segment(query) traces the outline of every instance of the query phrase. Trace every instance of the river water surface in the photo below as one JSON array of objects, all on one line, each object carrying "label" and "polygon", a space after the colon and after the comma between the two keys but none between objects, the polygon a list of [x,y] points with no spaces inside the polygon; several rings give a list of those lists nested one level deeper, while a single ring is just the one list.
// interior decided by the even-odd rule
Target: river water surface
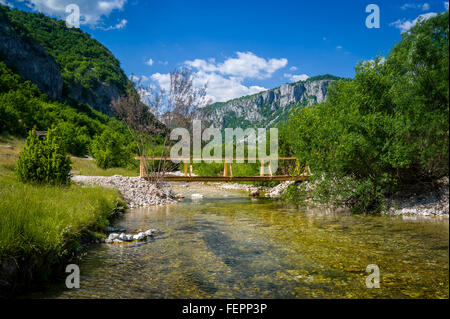
[{"label": "river water surface", "polygon": [[[351,215],[316,211],[306,212],[271,199],[253,199],[241,193],[200,186],[191,186],[182,190],[188,197],[192,192],[205,194],[205,199],[195,201],[187,199],[180,203],[162,207],[132,209],[116,224],[130,232],[152,228],[159,230],[147,243],[122,246],[102,244],[92,247],[81,263],[81,289],[64,289],[64,281],[45,291],[44,297],[55,298],[449,298],[449,226],[448,219]],[[366,266],[376,264],[380,270],[380,289],[366,288]]]}]

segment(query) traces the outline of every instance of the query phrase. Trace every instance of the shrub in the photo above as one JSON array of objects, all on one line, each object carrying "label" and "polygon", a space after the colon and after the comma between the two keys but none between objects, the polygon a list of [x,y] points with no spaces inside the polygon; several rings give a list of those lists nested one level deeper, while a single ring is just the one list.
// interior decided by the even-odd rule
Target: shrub
[{"label": "shrub", "polygon": [[384,198],[395,192],[414,184],[433,181],[449,174],[449,146],[448,53],[448,12],[419,23],[409,31],[386,58],[358,63],[354,80],[340,80],[329,87],[326,101],[320,104],[296,108],[290,115],[287,125],[282,130],[282,152],[295,152],[300,161],[308,162],[314,174],[325,178],[318,186],[316,193],[336,206],[343,203],[356,211],[376,212],[383,209]]},{"label": "shrub", "polygon": [[101,134],[96,136],[93,140],[90,146],[90,153],[96,160],[97,166],[104,169],[116,167],[126,167],[131,162],[132,156],[132,152],[126,139],[121,135],[109,127]]},{"label": "shrub", "polygon": [[46,136],[40,139],[36,134],[34,130],[30,132],[24,148],[19,155],[17,166],[17,172],[19,179],[23,182],[29,182],[50,184],[57,185],[68,184],[70,181],[71,162],[64,150],[61,139],[56,133],[56,129],[50,129]]},{"label": "shrub", "polygon": [[59,122],[56,128],[57,135],[61,137],[62,141],[62,146],[66,152],[76,156],[82,156],[87,154],[90,141],[89,132],[85,126],[81,127],[77,127],[73,124],[68,122]]}]

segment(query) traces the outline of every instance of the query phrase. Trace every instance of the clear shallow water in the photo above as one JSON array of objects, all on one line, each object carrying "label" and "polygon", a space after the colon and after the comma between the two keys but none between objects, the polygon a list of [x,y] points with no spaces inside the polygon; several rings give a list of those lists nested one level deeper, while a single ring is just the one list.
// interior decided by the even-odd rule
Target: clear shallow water
[{"label": "clear shallow water", "polygon": [[[206,198],[199,201],[186,200],[182,203],[166,206],[130,210],[117,224],[130,231],[153,228],[159,231],[147,244],[120,246],[102,244],[94,246],[80,264],[81,274],[81,289],[65,290],[63,281],[37,297],[62,298],[449,298],[449,220],[359,216],[301,211],[272,200],[256,200],[234,193],[214,190],[206,194]],[[365,270],[368,264],[377,264],[380,269],[380,289],[367,289],[365,285]],[[187,193],[200,192],[194,188],[188,188]]]}]

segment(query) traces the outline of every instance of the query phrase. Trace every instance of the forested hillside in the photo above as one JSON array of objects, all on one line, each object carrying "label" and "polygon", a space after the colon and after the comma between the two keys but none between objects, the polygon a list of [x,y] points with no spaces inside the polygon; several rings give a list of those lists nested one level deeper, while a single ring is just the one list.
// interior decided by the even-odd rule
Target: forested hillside
[{"label": "forested hillside", "polygon": [[[118,60],[101,44],[79,29],[68,29],[63,21],[49,18],[43,15],[14,10],[0,5],[0,134],[4,133],[25,137],[34,127],[38,130],[47,130],[55,125],[63,138],[67,152],[76,155],[90,154],[97,158],[110,154],[108,160],[104,161],[105,167],[122,166],[132,163],[133,145],[125,125],[112,117],[111,101],[120,96],[126,95],[134,89],[121,68]],[[120,154],[117,158],[114,154]]]},{"label": "forested hillside", "polygon": [[[41,46],[56,62],[64,82],[61,98],[74,104],[85,103],[106,114],[112,114],[109,106],[111,99],[127,93],[131,86],[118,61],[108,49],[88,34],[77,28],[67,28],[65,21],[53,19],[41,14],[30,13],[17,10],[11,10],[4,6],[0,6],[0,20],[3,25],[8,27],[23,39],[32,41]],[[15,53],[10,48],[3,49],[2,55]],[[20,74],[23,78],[27,79],[26,74]]]}]

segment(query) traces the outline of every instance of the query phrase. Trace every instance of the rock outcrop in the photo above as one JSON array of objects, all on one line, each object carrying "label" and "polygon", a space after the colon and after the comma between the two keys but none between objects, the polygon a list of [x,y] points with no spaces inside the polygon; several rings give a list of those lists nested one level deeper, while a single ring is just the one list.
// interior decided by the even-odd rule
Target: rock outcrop
[{"label": "rock outcrop", "polygon": [[232,128],[237,127],[265,127],[275,125],[287,119],[290,110],[297,105],[308,105],[323,102],[327,96],[328,86],[340,78],[328,75],[309,78],[308,80],[285,84],[277,88],[266,91],[253,95],[239,98],[226,102],[216,103],[201,109],[197,115],[198,118],[206,121],[221,129],[228,127]]},{"label": "rock outcrop", "polygon": [[53,58],[37,43],[22,37],[12,28],[8,25],[6,21],[0,21],[0,60],[4,61],[7,66],[24,79],[36,84],[38,88],[49,96],[53,100],[61,100],[63,87],[63,79],[60,73],[58,66]]}]

